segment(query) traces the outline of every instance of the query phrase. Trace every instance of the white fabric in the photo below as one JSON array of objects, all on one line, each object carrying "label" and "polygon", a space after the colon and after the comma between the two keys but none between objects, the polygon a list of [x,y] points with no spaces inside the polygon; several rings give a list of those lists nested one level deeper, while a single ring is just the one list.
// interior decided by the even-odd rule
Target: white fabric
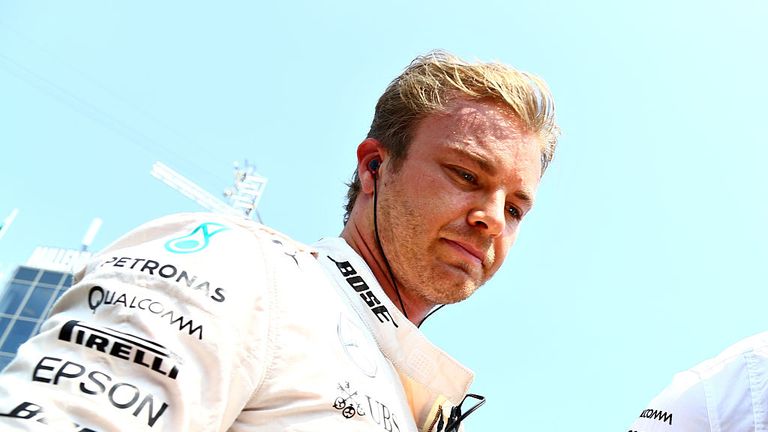
[{"label": "white fabric", "polygon": [[629,431],[646,432],[768,432],[768,333],[760,333],[730,347],[715,358],[708,360],[685,372],[676,375],[671,385],[655,398],[632,425]]},{"label": "white fabric", "polygon": [[76,283],[58,302],[40,334],[24,345],[0,378],[0,430],[49,431],[386,431],[431,431],[439,409],[445,411],[462,400],[473,374],[428,342],[389,300],[363,260],[340,238],[324,240],[309,248],[254,222],[209,214],[180,214],[153,221],[129,233],[95,257],[76,277]]}]

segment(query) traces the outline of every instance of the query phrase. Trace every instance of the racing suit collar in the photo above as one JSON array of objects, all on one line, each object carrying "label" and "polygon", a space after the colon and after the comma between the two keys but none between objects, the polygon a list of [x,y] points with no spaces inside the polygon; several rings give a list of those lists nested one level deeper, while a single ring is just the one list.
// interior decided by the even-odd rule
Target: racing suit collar
[{"label": "racing suit collar", "polygon": [[[467,392],[473,379],[473,373],[428,340],[400,311],[385,293],[365,262],[346,242],[343,238],[325,238],[313,245],[320,253],[317,258],[326,270],[337,282],[355,310],[374,337],[381,351],[394,366],[401,378],[413,415],[420,430],[429,430],[432,421],[440,408],[446,401],[451,405],[457,405]],[[371,308],[357,291],[350,275],[361,278],[373,294],[380,302],[383,309]],[[346,268],[345,261],[352,269]],[[386,320],[388,314],[392,321]]]}]

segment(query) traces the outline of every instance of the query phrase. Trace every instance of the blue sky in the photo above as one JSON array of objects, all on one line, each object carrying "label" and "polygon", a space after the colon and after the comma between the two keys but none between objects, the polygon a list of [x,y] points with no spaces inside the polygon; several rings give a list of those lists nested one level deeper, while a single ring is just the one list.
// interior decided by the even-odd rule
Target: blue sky
[{"label": "blue sky", "polygon": [[305,242],[340,233],[345,182],[355,166],[355,146],[365,137],[377,96],[414,56],[435,48],[444,48],[468,59],[498,60],[543,76],[555,94],[563,134],[558,152],[541,185],[536,207],[523,224],[521,236],[497,277],[467,302],[445,308],[423,326],[429,337],[478,373],[473,391],[488,396],[488,404],[470,417],[470,430],[532,430],[623,431],[675,373],[711,356],[737,340],[768,328],[765,316],[768,221],[765,121],[768,67],[768,3],[762,0],[719,2],[498,1],[282,2],[176,2],[40,1],[0,0],[0,219],[19,207],[19,216],[0,243],[0,269],[25,261],[37,244],[77,248],[93,216],[105,221],[93,245],[98,250],[132,227],[157,216],[199,207],[149,175],[152,163],[159,159],[215,194],[230,185],[232,161],[248,158],[269,180],[259,211],[266,223]]}]

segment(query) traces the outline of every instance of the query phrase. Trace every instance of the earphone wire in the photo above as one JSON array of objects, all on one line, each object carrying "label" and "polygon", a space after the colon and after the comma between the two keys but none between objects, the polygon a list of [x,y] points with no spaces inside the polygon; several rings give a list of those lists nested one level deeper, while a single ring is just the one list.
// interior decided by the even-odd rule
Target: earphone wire
[{"label": "earphone wire", "polygon": [[406,319],[409,319],[395,279],[392,269],[384,251],[379,235],[377,219],[377,209],[378,193],[377,186],[378,180],[375,170],[372,172],[374,180],[374,206],[373,210],[374,228],[376,240],[383,257],[398,299],[402,312]]},{"label": "earphone wire", "polygon": [[[458,431],[459,427],[463,420],[485,403],[486,399],[482,396],[474,394],[467,394],[458,406],[451,408],[451,414],[447,420],[445,432],[453,432]],[[409,319],[406,311],[391,267],[384,251],[379,235],[377,216],[377,209],[378,193],[377,186],[378,180],[376,170],[378,166],[371,167],[374,181],[374,206],[373,211],[375,238],[382,255],[396,293],[404,316]],[[468,396],[478,400],[478,403],[473,406],[463,414],[460,409]],[[447,304],[442,304],[428,313],[419,323],[417,327],[421,326],[427,318],[445,306]],[[442,418],[442,409],[440,413]]]},{"label": "earphone wire", "polygon": [[417,326],[418,327],[420,327],[426,320],[428,318],[436,312],[445,306],[446,306],[446,304],[442,304],[432,310],[421,320]]}]

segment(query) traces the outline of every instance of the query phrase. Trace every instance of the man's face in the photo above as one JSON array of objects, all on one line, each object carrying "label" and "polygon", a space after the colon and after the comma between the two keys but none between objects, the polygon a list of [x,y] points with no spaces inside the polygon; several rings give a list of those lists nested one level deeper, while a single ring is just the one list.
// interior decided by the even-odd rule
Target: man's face
[{"label": "man's face", "polygon": [[432,304],[453,303],[467,298],[498,270],[515,239],[521,219],[531,208],[541,173],[541,146],[536,137],[521,134],[514,116],[499,105],[485,102],[458,100],[451,104],[447,114],[430,115],[418,124],[406,156],[399,170],[382,175],[379,187],[379,228],[384,251],[391,265],[398,284],[406,295],[418,297]]}]

